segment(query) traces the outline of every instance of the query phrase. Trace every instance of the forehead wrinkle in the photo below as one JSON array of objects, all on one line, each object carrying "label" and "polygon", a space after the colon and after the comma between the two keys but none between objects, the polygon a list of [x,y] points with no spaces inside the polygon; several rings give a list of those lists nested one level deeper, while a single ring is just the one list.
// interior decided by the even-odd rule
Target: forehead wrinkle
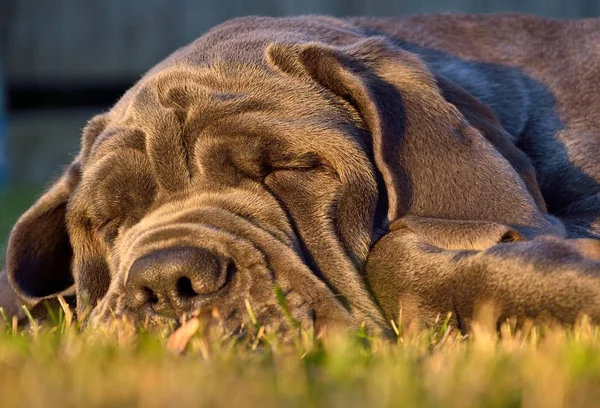
[{"label": "forehead wrinkle", "polygon": [[277,116],[293,118],[315,117],[319,110],[331,105],[312,83],[290,83],[289,78],[275,75],[264,67],[251,64],[243,64],[239,67],[217,64],[207,67],[196,67],[180,64],[148,77],[126,96],[127,102],[120,105],[118,111],[113,116],[122,113],[121,120],[131,126],[139,127],[146,135],[145,145],[156,177],[162,187],[170,192],[186,188],[199,169],[195,159],[194,143],[205,127],[213,123],[242,114],[246,116],[260,112],[271,115],[278,110]]},{"label": "forehead wrinkle", "polygon": [[[286,76],[275,75],[263,66],[248,63],[237,66],[216,63],[210,66],[200,67],[180,64],[155,74],[146,81],[146,87],[151,84],[157,88],[160,101],[165,106],[181,108],[188,111],[188,121],[198,116],[201,122],[204,118],[215,119],[240,113],[261,110],[269,112],[280,110],[280,114],[289,115],[297,112],[295,116],[303,117],[319,111],[316,108],[317,102],[321,109],[330,106],[331,102],[327,96],[322,94],[313,82],[292,81]],[[202,129],[201,123],[196,123],[196,130]]]},{"label": "forehead wrinkle", "polygon": [[100,159],[103,154],[109,154],[119,149],[127,148],[128,149],[133,149],[145,154],[146,153],[145,144],[145,140],[146,136],[142,130],[131,126],[121,126],[117,125],[108,125],[102,133],[95,140],[89,151],[89,161]]},{"label": "forehead wrinkle", "polygon": [[274,112],[277,107],[273,102],[265,100],[264,97],[258,97],[239,93],[225,100],[220,96],[213,94],[207,94],[205,101],[199,101],[191,107],[184,127],[189,131],[193,131],[196,135],[200,135],[205,128],[218,121],[236,116],[240,114],[247,114],[255,112]]},{"label": "forehead wrinkle", "polygon": [[107,126],[108,122],[108,114],[100,114],[102,115],[97,115],[92,118],[83,129],[81,139],[81,153],[82,161],[86,160],[98,138],[104,131]]},{"label": "forehead wrinkle", "polygon": [[[259,107],[264,110],[271,109],[264,96],[264,88],[269,84],[261,82],[262,77],[259,71],[251,73],[246,69],[235,70],[228,72],[216,66],[202,67],[179,65],[156,74],[147,80],[146,87],[155,87],[158,101],[163,107],[178,109],[186,112],[185,117],[185,123],[200,114],[204,116],[217,117],[231,115],[243,111],[255,110]],[[258,88],[259,92],[252,93],[253,88]],[[258,78],[259,85],[255,84]]]},{"label": "forehead wrinkle", "polygon": [[191,176],[188,153],[182,135],[183,124],[181,119],[176,113],[175,109],[164,106],[161,102],[159,90],[151,80],[149,82],[139,87],[130,99],[119,122],[127,124],[131,127],[143,131],[145,135],[145,148],[157,183],[164,189],[171,191],[184,189],[189,183]]},{"label": "forehead wrinkle", "polygon": [[152,169],[156,180],[163,189],[172,192],[184,190],[188,187],[192,178],[193,170],[192,158],[190,156],[190,151],[183,136],[182,126],[174,115],[164,115],[160,123],[156,123],[156,128],[149,132],[146,142],[146,146]]}]

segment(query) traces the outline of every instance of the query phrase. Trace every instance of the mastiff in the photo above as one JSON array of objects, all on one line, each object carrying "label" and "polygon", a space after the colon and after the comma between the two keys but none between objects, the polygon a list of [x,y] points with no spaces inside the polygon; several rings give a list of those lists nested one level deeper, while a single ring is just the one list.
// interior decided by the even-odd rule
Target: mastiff
[{"label": "mastiff", "polygon": [[75,296],[78,313],[97,325],[114,316],[156,322],[215,310],[232,334],[242,326],[249,305],[261,323],[286,329],[290,317],[318,333],[332,325],[386,331],[402,312],[404,321],[430,322],[452,311],[451,323],[466,331],[479,306],[490,300],[497,305],[496,317],[550,318],[569,324],[583,314],[600,321],[600,20],[561,21],[516,14],[491,15],[431,15],[399,18],[253,17],[234,19],[218,26],[156,65],[108,111],[91,119],[83,132],[80,152],[58,181],[18,220],[10,236],[0,294],[2,305],[15,313],[19,302],[30,307],[63,294]]}]

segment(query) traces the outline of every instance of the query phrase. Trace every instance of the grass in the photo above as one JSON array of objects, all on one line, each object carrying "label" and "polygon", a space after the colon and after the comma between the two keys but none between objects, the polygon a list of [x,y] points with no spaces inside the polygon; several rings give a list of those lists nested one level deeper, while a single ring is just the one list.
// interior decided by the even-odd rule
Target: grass
[{"label": "grass", "polygon": [[0,406],[57,407],[177,406],[270,407],[340,406],[349,407],[377,406],[428,407],[561,407],[596,406],[600,398],[600,330],[584,322],[570,331],[533,326],[517,331],[506,323],[501,336],[477,327],[466,337],[444,327],[430,328],[393,342],[367,338],[359,333],[333,335],[325,339],[315,339],[310,333],[300,332],[292,343],[280,343],[277,336],[267,330],[254,331],[241,338],[226,338],[218,329],[203,335],[201,329],[188,343],[184,353],[175,353],[166,348],[167,334],[132,328],[124,323],[96,330],[80,330],[64,318],[63,312],[54,323],[22,330],[5,325],[0,334]]},{"label": "grass", "polygon": [[[33,321],[28,328],[15,328],[12,321],[0,319],[0,407],[110,407],[133,406],[156,407],[220,406],[227,407],[383,406],[404,407],[563,407],[597,406],[600,400],[600,329],[584,320],[574,328],[568,329],[526,324],[517,330],[511,321],[503,325],[499,335],[484,324],[475,324],[471,333],[465,337],[440,322],[438,326],[404,334],[397,342],[371,338],[360,332],[340,334],[320,339],[307,332],[298,331],[291,342],[282,343],[276,335],[248,316],[247,335],[234,338],[226,337],[218,326],[207,333],[200,325],[191,338],[183,340],[184,352],[177,352],[168,345],[171,330],[155,331],[121,322],[95,330],[79,328],[67,308],[53,311],[53,319],[41,325]],[[0,196],[1,230],[5,235],[11,222],[32,200],[32,193],[24,190]]]}]

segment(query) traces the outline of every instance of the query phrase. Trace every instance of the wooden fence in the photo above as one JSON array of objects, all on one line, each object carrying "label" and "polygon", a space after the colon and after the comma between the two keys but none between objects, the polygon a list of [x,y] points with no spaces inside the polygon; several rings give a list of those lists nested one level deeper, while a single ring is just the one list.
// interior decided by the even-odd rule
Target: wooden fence
[{"label": "wooden fence", "polygon": [[214,25],[232,17],[251,14],[278,15],[309,14],[356,15],[376,15],[385,16],[445,11],[480,12],[503,11],[521,11],[562,18],[581,17],[600,15],[600,0],[300,0],[262,0],[258,1],[238,0],[0,0],[0,43],[6,78],[10,82],[37,81],[106,80],[137,77],[176,48],[192,40]]}]

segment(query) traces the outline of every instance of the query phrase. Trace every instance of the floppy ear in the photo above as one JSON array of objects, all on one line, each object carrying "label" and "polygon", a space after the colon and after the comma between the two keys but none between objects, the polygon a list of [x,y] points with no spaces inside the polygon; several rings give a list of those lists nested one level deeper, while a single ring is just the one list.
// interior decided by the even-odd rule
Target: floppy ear
[{"label": "floppy ear", "polygon": [[523,181],[511,165],[477,129],[470,125],[458,109],[444,98],[433,75],[416,55],[395,47],[380,37],[371,37],[346,47],[335,48],[318,43],[296,44],[275,44],[268,47],[267,56],[271,64],[287,74],[314,80],[352,108],[371,135],[372,157],[387,192],[388,208],[387,214],[390,221],[408,214],[445,219],[486,220],[511,225],[528,225],[544,228],[548,225]]},{"label": "floppy ear", "polygon": [[478,129],[482,134],[493,146],[511,165],[526,185],[528,191],[535,201],[540,211],[547,212],[546,205],[539,187],[535,170],[528,156],[513,144],[511,135],[505,130],[492,110],[464,89],[441,75],[435,75],[436,81],[444,98],[459,109],[471,125]]},{"label": "floppy ear", "polygon": [[6,274],[13,290],[19,298],[29,306],[33,306],[41,300],[51,298],[61,294],[68,295],[74,294],[74,279],[71,267],[73,252],[67,230],[66,215],[69,199],[80,179],[80,166],[88,155],[95,140],[105,127],[107,120],[105,116],[99,115],[90,120],[83,132],[81,144],[81,153],[67,169],[57,182],[18,220],[10,235],[7,252]]},{"label": "floppy ear", "polygon": [[69,290],[73,285],[74,281],[71,272],[72,249],[67,232],[65,218],[68,199],[79,179],[79,165],[75,163],[69,167],[65,173],[18,221],[12,230],[9,240],[7,255],[7,274],[12,287],[20,298],[29,305],[33,305],[43,299],[48,298]]}]

